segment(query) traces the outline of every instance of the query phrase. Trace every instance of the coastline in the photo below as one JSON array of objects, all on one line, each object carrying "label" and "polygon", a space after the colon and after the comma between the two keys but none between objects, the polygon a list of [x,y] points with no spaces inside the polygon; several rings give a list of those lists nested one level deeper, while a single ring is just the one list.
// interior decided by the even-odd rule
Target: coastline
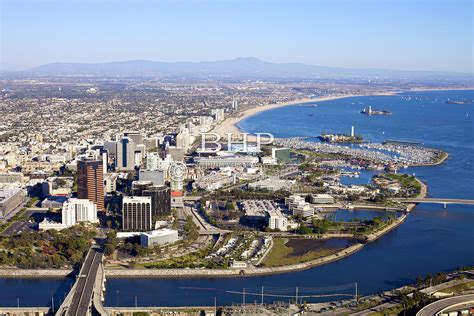
[{"label": "coastline", "polygon": [[239,134],[243,132],[237,125],[242,121],[248,118],[256,115],[262,112],[288,106],[326,101],[348,98],[352,97],[371,96],[388,96],[395,95],[399,92],[380,92],[382,93],[377,93],[365,95],[350,94],[330,96],[315,98],[306,98],[280,103],[270,104],[254,107],[247,109],[242,112],[238,113],[238,116],[226,118],[226,119],[215,127],[212,131],[213,132],[220,135],[222,137],[226,137],[226,133]]},{"label": "coastline", "polygon": [[[364,248],[366,244],[377,240],[384,235],[396,228],[404,222],[410,212],[415,208],[417,204],[412,203],[407,205],[406,212],[390,225],[376,232],[364,236],[365,242],[355,244],[330,255],[305,262],[276,267],[260,267],[233,269],[145,269],[109,269],[105,266],[105,273],[107,277],[116,278],[141,278],[145,277],[166,278],[179,278],[194,277],[198,278],[213,277],[234,277],[255,276],[270,275],[294,272],[308,269],[319,266],[339,260],[349,256]],[[0,278],[64,278],[74,276],[74,270],[70,269],[34,269],[0,268]],[[421,186],[421,190],[417,198],[422,198],[427,196],[427,185],[418,179],[417,180]],[[353,234],[352,238],[357,238]]]},{"label": "coastline", "polygon": [[[376,93],[362,94],[350,94],[330,96],[321,97],[312,99],[313,98],[304,98],[281,103],[269,104],[254,107],[247,109],[242,112],[239,112],[237,116],[227,118],[213,128],[212,132],[213,132],[219,135],[223,138],[227,137],[227,133],[238,134],[244,132],[238,127],[238,123],[262,112],[288,106],[311,103],[341,99],[353,97],[374,96],[393,96],[402,93],[410,92],[439,91],[451,91],[474,90],[473,86],[468,88],[416,88],[405,91],[388,91]],[[249,135],[247,139],[254,141],[255,136]],[[442,163],[446,158],[434,165]]]}]

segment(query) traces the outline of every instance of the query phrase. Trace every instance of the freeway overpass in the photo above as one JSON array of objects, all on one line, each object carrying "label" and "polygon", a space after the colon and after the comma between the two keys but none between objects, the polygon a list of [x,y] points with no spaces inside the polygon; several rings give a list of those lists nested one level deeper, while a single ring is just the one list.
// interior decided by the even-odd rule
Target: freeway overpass
[{"label": "freeway overpass", "polygon": [[393,199],[396,201],[406,203],[413,203],[417,204],[422,203],[430,203],[443,204],[445,208],[448,204],[459,204],[470,205],[474,205],[474,200],[468,199],[460,199],[438,198],[399,198],[397,199]]},{"label": "freeway overpass", "polygon": [[103,250],[96,246],[92,246],[89,250],[74,284],[63,303],[56,313],[56,316],[77,316],[92,315],[92,309],[96,309],[94,314],[104,315],[101,299],[104,279],[103,266]]},{"label": "freeway overpass", "polygon": [[416,315],[419,316],[427,316],[440,315],[444,313],[442,312],[448,311],[469,310],[474,304],[474,294],[469,294],[467,295],[457,296],[444,299],[437,301],[426,306],[419,311]]}]

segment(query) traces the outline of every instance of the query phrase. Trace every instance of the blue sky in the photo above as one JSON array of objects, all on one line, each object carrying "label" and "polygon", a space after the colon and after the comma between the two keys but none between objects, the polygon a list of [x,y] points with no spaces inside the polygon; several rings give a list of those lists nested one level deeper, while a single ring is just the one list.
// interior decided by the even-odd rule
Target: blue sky
[{"label": "blue sky", "polygon": [[140,59],[167,61],[190,61],[219,60],[252,56],[273,62],[297,62],[327,66],[416,70],[432,70],[472,72],[473,60],[473,5],[471,0],[411,0],[386,1],[351,0],[253,0],[124,0],[120,1],[104,0],[1,0],[1,63],[31,66],[53,62],[101,62]]}]

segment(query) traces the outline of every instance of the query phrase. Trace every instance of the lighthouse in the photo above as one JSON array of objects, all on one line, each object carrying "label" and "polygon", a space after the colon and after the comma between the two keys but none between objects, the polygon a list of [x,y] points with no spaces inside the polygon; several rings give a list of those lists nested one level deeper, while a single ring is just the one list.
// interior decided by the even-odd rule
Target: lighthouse
[{"label": "lighthouse", "polygon": [[351,126],[351,137],[355,137],[355,130],[354,126]]}]

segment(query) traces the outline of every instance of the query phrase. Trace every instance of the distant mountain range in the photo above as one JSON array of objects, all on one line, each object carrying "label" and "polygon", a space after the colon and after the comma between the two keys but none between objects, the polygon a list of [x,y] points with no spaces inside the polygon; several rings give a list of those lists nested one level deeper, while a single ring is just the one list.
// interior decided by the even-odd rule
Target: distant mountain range
[{"label": "distant mountain range", "polygon": [[458,78],[472,79],[472,73],[460,73],[417,71],[409,71],[374,69],[355,69],[310,65],[298,63],[271,63],[252,57],[238,58],[230,60],[203,62],[166,62],[139,60],[101,63],[54,63],[42,65],[34,68],[15,73],[16,75],[51,76],[155,76],[209,77],[286,78],[306,78],[329,77],[333,78],[354,77],[416,78],[435,78],[439,79]]}]

